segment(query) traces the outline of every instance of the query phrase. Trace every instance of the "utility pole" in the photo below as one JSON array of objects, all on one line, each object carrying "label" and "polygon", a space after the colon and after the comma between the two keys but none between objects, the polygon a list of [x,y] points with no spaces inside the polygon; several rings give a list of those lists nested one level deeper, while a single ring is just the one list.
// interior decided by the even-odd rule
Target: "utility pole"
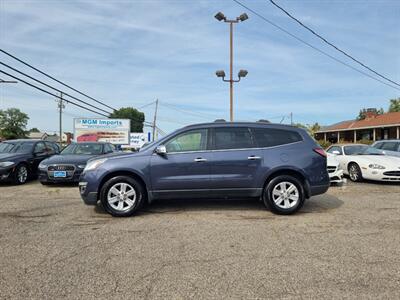
[{"label": "utility pole", "polygon": [[155,141],[156,127],[157,112],[158,110],[158,101],[160,100],[156,99],[155,111],[154,115],[153,124],[152,136],[153,135],[152,139],[153,143]]},{"label": "utility pole", "polygon": [[290,116],[290,122],[292,126],[293,124],[293,114],[291,111]]},{"label": "utility pole", "polygon": [[60,96],[58,101],[59,117],[59,138],[60,146],[62,146],[62,111],[65,107],[64,103],[63,102],[63,94],[64,93],[60,92]]},{"label": "utility pole", "polygon": [[230,84],[230,120],[232,123],[233,119],[233,83],[235,82],[239,82],[241,77],[245,77],[246,76],[248,72],[245,70],[240,70],[238,74],[239,79],[234,81],[233,76],[233,24],[237,23],[242,22],[248,19],[248,15],[244,13],[235,19],[230,20],[226,18],[224,14],[220,12],[215,15],[215,18],[219,21],[224,21],[225,23],[229,23],[230,27],[230,69],[229,80],[224,80],[225,74],[226,73],[222,70],[217,71],[216,74],[218,77],[222,77],[223,81],[231,83]]}]

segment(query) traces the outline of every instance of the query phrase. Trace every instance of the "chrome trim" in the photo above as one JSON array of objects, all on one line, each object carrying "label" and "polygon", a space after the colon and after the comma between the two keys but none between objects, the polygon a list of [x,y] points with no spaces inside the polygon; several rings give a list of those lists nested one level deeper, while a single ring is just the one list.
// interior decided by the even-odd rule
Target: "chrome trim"
[{"label": "chrome trim", "polygon": [[[72,178],[74,175],[76,171],[76,166],[72,164],[63,164],[59,163],[61,164],[51,164],[47,166],[47,170],[46,171],[48,178],[50,178],[54,179],[54,172],[57,171],[65,171],[66,173],[66,177],[64,178]],[[55,167],[57,166],[71,166],[75,169],[71,170],[58,170],[48,171],[49,167]],[[69,171],[72,174],[68,174]],[[61,177],[61,179],[63,178],[65,177]]]},{"label": "chrome trim", "polygon": [[[299,141],[290,143],[273,146],[267,147],[260,147],[248,148],[228,149],[221,149],[205,150],[193,151],[173,152],[168,152],[166,153],[167,155],[178,154],[199,153],[203,153],[210,152],[210,153],[215,152],[234,151],[240,151],[257,150],[261,150],[275,148],[290,145],[304,142],[304,140]],[[153,153],[153,155],[158,155],[155,153]]]},{"label": "chrome trim", "polygon": [[150,192],[180,192],[197,191],[225,191],[244,190],[262,190],[262,188],[230,188],[212,189],[206,188],[204,189],[192,189],[174,190],[151,190]]}]

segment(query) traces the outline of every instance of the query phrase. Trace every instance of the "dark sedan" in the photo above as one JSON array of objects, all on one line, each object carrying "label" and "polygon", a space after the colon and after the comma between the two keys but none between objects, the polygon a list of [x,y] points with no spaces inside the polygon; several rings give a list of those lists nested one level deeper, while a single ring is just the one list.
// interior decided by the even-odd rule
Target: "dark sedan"
[{"label": "dark sedan", "polygon": [[18,139],[20,140],[10,140],[0,143],[0,180],[5,181],[10,181],[16,184],[24,184],[28,179],[37,175],[38,166],[41,161],[59,152],[59,146],[55,143],[46,141],[36,140]]},{"label": "dark sedan", "polygon": [[111,153],[115,151],[113,145],[109,143],[99,142],[86,142],[84,143],[74,143],[69,145],[58,155],[52,156],[52,157],[41,162],[39,166],[39,179],[41,183],[45,185],[50,183],[73,182],[78,182],[81,174],[86,165],[87,161],[91,158]]}]

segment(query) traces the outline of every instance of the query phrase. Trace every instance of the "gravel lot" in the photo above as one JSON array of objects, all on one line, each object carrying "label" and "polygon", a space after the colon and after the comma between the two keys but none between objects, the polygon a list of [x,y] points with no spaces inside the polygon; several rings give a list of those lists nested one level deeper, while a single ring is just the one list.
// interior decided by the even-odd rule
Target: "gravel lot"
[{"label": "gravel lot", "polygon": [[139,215],[129,218],[112,218],[99,207],[85,206],[81,200],[76,186],[60,186],[44,187],[35,181],[22,186],[0,185],[0,298],[40,299],[75,298],[177,299],[198,298],[216,299],[225,298],[400,298],[400,185],[365,183],[357,184],[349,183],[342,187],[332,187],[327,194],[310,199],[299,213],[293,216],[277,216],[264,209],[260,202],[252,200],[228,201],[162,201],[146,207]]}]

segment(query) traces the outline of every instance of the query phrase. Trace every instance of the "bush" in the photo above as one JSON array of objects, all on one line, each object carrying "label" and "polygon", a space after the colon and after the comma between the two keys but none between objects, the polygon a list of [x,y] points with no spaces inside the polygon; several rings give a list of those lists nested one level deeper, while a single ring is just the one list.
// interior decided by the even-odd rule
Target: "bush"
[{"label": "bush", "polygon": [[328,141],[323,140],[319,140],[317,141],[322,148],[326,149],[333,144],[327,140]]},{"label": "bush", "polygon": [[362,144],[370,145],[374,142],[373,141],[366,139],[362,139],[356,142]]}]

